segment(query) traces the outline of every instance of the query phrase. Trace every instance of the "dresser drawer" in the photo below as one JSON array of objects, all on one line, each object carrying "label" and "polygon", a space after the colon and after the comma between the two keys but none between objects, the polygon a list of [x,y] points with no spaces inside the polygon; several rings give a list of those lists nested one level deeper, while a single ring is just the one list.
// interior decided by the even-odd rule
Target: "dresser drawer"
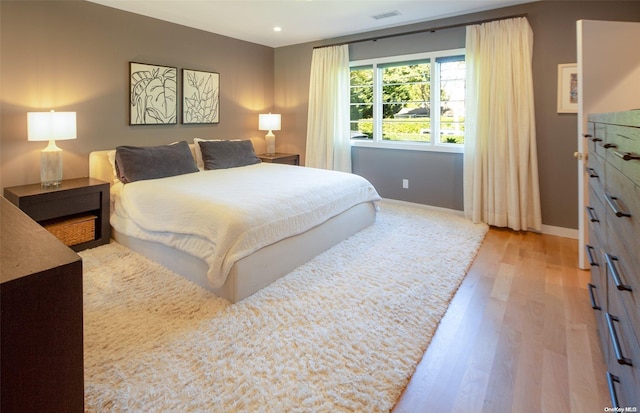
[{"label": "dresser drawer", "polygon": [[607,213],[607,206],[604,198],[604,190],[597,191],[597,184],[590,184],[589,189],[589,204],[586,208],[586,212],[589,223],[589,231],[590,237],[593,232],[596,232],[602,241],[606,239]]},{"label": "dresser drawer", "polygon": [[[586,251],[590,267],[591,280],[588,287],[590,303],[595,315],[598,327],[602,350],[605,355],[607,354],[607,327],[604,313],[607,311],[607,295],[606,264],[603,247],[604,227],[600,228],[602,223],[598,221],[591,221],[589,224],[589,243],[586,247]],[[591,201],[598,198],[590,198]]]},{"label": "dresser drawer", "polygon": [[607,310],[606,273],[605,269],[597,266],[591,266],[591,281],[588,286],[589,298],[597,322],[597,326],[601,343],[600,343],[603,354],[607,355],[608,343],[607,326],[605,316]]},{"label": "dresser drawer", "polygon": [[590,239],[589,244],[586,245],[586,251],[590,267],[591,279],[591,283],[594,287],[592,299],[592,306],[594,309],[599,308],[606,311],[606,297],[606,274],[605,269],[606,264],[604,251],[597,234],[590,234]]},{"label": "dresser drawer", "polygon": [[[621,252],[621,247],[618,241],[614,240],[609,245],[610,250],[604,253],[603,262],[600,266],[600,271],[606,271],[607,277],[608,305],[607,310],[611,305],[611,301],[614,300],[619,304],[633,325],[640,326],[640,279],[638,275],[637,265],[635,263],[637,260],[625,253],[620,254],[616,254],[616,250]],[[640,342],[640,328],[636,328],[631,332],[636,336],[636,340]]]},{"label": "dresser drawer", "polygon": [[590,137],[587,137],[588,141],[589,149],[589,156],[595,155],[603,159],[605,158],[606,151],[604,146],[606,143],[606,135],[607,133],[606,126],[600,123],[592,124],[590,123],[589,133]]},{"label": "dresser drawer", "polygon": [[605,197],[607,216],[606,215],[607,240],[619,240],[619,244],[620,250],[613,252],[616,254],[623,254],[625,251],[632,261],[636,261],[635,265],[639,264],[638,257],[638,251],[640,251],[640,226],[640,187],[637,186],[617,170],[611,168],[607,170],[606,181],[606,190]]},{"label": "dresser drawer", "polygon": [[640,159],[633,159],[633,157],[640,157],[640,128],[612,125],[607,125],[607,131],[606,138],[607,142],[614,146],[607,149],[606,154],[607,163],[613,166],[638,185],[640,185]]},{"label": "dresser drawer", "polygon": [[595,128],[597,124],[592,121],[588,121],[587,126],[587,134],[582,136],[588,139],[589,138],[593,136],[595,136]]},{"label": "dresser drawer", "polygon": [[594,153],[595,152],[590,151],[586,168],[587,177],[588,175],[589,186],[593,187],[596,192],[603,192],[605,185],[605,163],[604,158],[601,158]]},{"label": "dresser drawer", "polygon": [[609,343],[608,360],[609,369],[620,381],[616,386],[616,392],[619,407],[634,406],[639,406],[640,400],[640,360],[640,346],[634,335],[631,334],[632,328],[628,318],[626,318],[620,304],[612,299],[611,304],[610,312],[605,314],[607,326],[607,335],[610,341]]}]

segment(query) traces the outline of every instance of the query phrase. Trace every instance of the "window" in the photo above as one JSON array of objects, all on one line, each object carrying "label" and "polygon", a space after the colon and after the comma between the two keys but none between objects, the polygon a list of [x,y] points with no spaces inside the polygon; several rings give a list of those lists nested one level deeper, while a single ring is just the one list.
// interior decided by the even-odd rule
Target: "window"
[{"label": "window", "polygon": [[351,62],[350,103],[350,129],[353,144],[426,150],[460,151],[464,144],[465,88],[466,67],[463,48],[456,50],[390,58]]}]

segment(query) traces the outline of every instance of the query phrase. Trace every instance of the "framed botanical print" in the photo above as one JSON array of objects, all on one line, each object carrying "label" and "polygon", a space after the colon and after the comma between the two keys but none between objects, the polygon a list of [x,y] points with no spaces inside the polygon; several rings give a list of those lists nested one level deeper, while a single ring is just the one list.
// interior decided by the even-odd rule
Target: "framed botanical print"
[{"label": "framed botanical print", "polygon": [[130,62],[130,125],[177,124],[177,68],[150,64]]},{"label": "framed botanical print", "polygon": [[220,119],[219,93],[220,89],[220,77],[218,73],[183,69],[182,72],[182,124],[206,124],[219,123]]}]

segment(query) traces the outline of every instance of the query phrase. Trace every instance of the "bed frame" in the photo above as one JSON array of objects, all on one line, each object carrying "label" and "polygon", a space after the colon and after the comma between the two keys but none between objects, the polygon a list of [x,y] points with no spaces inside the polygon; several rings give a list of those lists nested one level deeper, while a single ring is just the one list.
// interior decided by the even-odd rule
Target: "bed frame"
[{"label": "bed frame", "polygon": [[[324,223],[305,232],[285,239],[265,247],[238,261],[234,264],[224,285],[216,290],[210,287],[206,276],[208,267],[204,261],[194,256],[159,243],[128,236],[120,233],[112,229],[112,237],[119,243],[141,254],[220,296],[234,303],[247,297],[345,239],[375,222],[376,210],[373,202],[366,202],[353,207],[343,213],[328,220]],[[90,177],[113,183],[113,170],[108,158],[108,150],[90,153]],[[259,154],[264,142],[256,140],[254,146]],[[193,153],[193,143],[190,147]]]}]

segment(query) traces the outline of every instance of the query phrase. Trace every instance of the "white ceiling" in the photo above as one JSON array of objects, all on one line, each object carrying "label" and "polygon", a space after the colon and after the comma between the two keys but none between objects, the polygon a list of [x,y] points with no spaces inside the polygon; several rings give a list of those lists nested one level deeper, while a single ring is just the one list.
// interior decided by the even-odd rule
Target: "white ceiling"
[{"label": "white ceiling", "polygon": [[[314,41],[447,17],[531,2],[536,0],[331,0],[128,0],[88,0],[95,3],[243,40],[272,47],[278,47]],[[397,11],[396,16],[379,19],[371,17]],[[277,25],[283,30],[277,33],[272,29]]]}]

